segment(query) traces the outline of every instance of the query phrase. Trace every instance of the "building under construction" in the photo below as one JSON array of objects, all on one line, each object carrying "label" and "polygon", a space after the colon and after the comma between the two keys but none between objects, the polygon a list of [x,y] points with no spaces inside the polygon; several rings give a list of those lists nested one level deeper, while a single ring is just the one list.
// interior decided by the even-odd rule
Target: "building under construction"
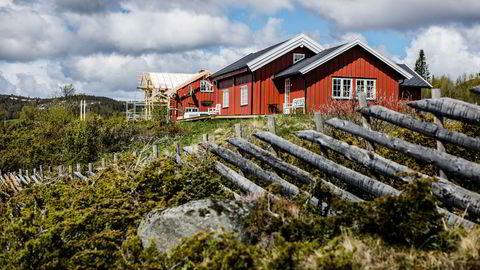
[{"label": "building under construction", "polygon": [[[186,82],[199,75],[196,73],[191,74],[187,73],[165,73],[145,72],[138,76],[138,86],[136,88],[144,92],[144,101],[139,101],[127,102],[126,107],[128,119],[151,119],[153,110],[155,106],[166,106],[169,112],[172,108],[170,107],[172,95],[175,93],[177,87],[182,85]],[[131,109],[129,105],[134,105]]]}]

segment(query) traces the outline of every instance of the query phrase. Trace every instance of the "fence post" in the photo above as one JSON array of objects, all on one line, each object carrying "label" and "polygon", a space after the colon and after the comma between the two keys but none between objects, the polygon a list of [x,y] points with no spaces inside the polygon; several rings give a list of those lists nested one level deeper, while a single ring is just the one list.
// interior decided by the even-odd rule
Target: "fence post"
[{"label": "fence post", "polygon": [[106,162],[105,158],[102,158],[101,161],[101,165],[102,169],[105,169],[106,167]]},{"label": "fence post", "polygon": [[324,131],[324,127],[323,118],[320,112],[315,112],[314,115],[315,128],[317,132],[319,132],[323,133]]},{"label": "fence post", "polygon": [[[268,129],[270,133],[276,134],[276,120],[275,115],[269,115],[268,118],[268,124],[267,122]],[[271,152],[275,157],[278,157],[279,152],[277,150],[274,146],[270,145],[271,149],[270,153]]]},{"label": "fence post", "polygon": [[274,115],[269,115],[268,118],[268,128],[269,132],[274,133],[272,134],[276,134],[276,120]]},{"label": "fence post", "polygon": [[44,178],[44,172],[43,165],[41,165],[39,166],[40,172],[40,176],[43,181]]},{"label": "fence post", "polygon": [[36,177],[37,176],[36,172],[36,168],[33,168],[32,172],[34,173],[32,175]]},{"label": "fence post", "polygon": [[93,167],[92,163],[88,163],[88,170],[89,174],[93,174]]},{"label": "fence post", "polygon": [[203,134],[203,142],[208,142],[209,141],[209,137],[208,134]]},{"label": "fence post", "polygon": [[118,154],[116,153],[114,153],[113,157],[115,165],[118,161]]},{"label": "fence post", "polygon": [[242,127],[240,123],[236,124],[235,125],[235,133],[237,138],[241,138],[243,137],[242,134],[243,136],[242,131]]},{"label": "fence post", "polygon": [[152,155],[154,159],[157,159],[158,157],[158,145],[154,144],[152,146]]},{"label": "fence post", "polygon": [[[366,99],[365,93],[362,91],[357,92],[357,94],[359,102],[359,108],[368,107],[368,103]],[[362,122],[362,126],[367,129],[371,131],[370,118],[369,116],[365,116],[362,114],[361,113]],[[376,150],[375,149],[374,146],[370,141],[366,140],[365,141],[367,150],[372,151]]]},{"label": "fence post", "polygon": [[68,167],[68,170],[69,176],[73,178],[73,165],[70,164]]},{"label": "fence post", "polygon": [[[444,128],[444,120],[442,116],[434,114],[434,120],[435,124],[442,128]],[[437,88],[433,88],[435,89],[432,89],[432,99],[437,99],[441,98],[442,94],[441,89]],[[437,140],[437,150],[441,151],[442,152],[446,152],[446,150],[444,144],[439,140]],[[439,169],[439,175],[441,178],[448,179],[446,174],[443,170]]]},{"label": "fence post", "polygon": [[180,144],[178,143],[176,143],[176,163],[179,164],[181,163],[181,159]]},{"label": "fence post", "polygon": [[62,165],[58,165],[57,170],[58,168],[58,176],[62,176],[63,174],[63,169]]},{"label": "fence post", "polygon": [[76,170],[77,172],[81,172],[81,167],[80,163],[77,163],[76,166]]}]

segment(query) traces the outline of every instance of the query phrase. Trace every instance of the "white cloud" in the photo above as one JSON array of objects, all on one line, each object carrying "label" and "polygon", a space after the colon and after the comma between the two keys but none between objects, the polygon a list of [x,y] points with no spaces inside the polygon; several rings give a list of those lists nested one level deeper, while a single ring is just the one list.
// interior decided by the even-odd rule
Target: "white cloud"
[{"label": "white cloud", "polygon": [[401,0],[324,0],[320,1],[314,0],[298,0],[299,3],[307,9],[313,11],[322,17],[328,19],[334,23],[338,28],[349,31],[362,29],[387,28],[399,29],[412,28],[416,28],[420,26],[453,22],[472,22],[480,20],[480,1],[476,0]]},{"label": "white cloud", "polygon": [[480,49],[478,41],[480,38],[480,25],[476,25],[469,27],[463,27],[456,25],[448,26],[433,26],[420,30],[410,44],[406,49],[406,56],[403,62],[413,66],[417,58],[420,49],[424,49],[427,61],[429,65],[430,73],[437,75],[447,74],[454,78],[464,73],[476,73],[480,72]]}]

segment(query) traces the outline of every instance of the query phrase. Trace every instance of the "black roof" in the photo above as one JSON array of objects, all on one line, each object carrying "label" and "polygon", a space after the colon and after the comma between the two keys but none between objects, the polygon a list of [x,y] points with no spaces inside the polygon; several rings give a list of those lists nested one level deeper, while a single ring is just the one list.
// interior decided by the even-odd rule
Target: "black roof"
[{"label": "black roof", "polygon": [[267,48],[266,48],[254,53],[251,53],[231,64],[221,69],[210,76],[212,78],[214,78],[233,71],[247,67],[247,63],[261,55],[268,52],[269,51],[289,40],[286,40],[281,42]]},{"label": "black roof", "polygon": [[294,75],[300,73],[300,70],[317,60],[320,59],[334,51],[340,47],[346,44],[345,42],[344,44],[343,44],[326,49],[311,57],[303,60],[278,73],[275,76],[275,78],[284,77]]},{"label": "black roof", "polygon": [[399,85],[403,86],[416,87],[427,88],[431,88],[431,87],[428,83],[409,67],[405,64],[399,64],[397,63],[398,66],[413,76],[411,79],[406,79]]}]

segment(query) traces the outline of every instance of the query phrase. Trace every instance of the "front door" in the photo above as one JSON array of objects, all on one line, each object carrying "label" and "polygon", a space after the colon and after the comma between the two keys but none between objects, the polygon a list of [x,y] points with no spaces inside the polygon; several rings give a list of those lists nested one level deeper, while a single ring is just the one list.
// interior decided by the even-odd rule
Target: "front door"
[{"label": "front door", "polygon": [[284,114],[289,114],[291,109],[290,97],[291,89],[291,83],[289,78],[285,79],[285,85],[284,90],[285,88],[284,95],[284,110],[283,108]]}]

